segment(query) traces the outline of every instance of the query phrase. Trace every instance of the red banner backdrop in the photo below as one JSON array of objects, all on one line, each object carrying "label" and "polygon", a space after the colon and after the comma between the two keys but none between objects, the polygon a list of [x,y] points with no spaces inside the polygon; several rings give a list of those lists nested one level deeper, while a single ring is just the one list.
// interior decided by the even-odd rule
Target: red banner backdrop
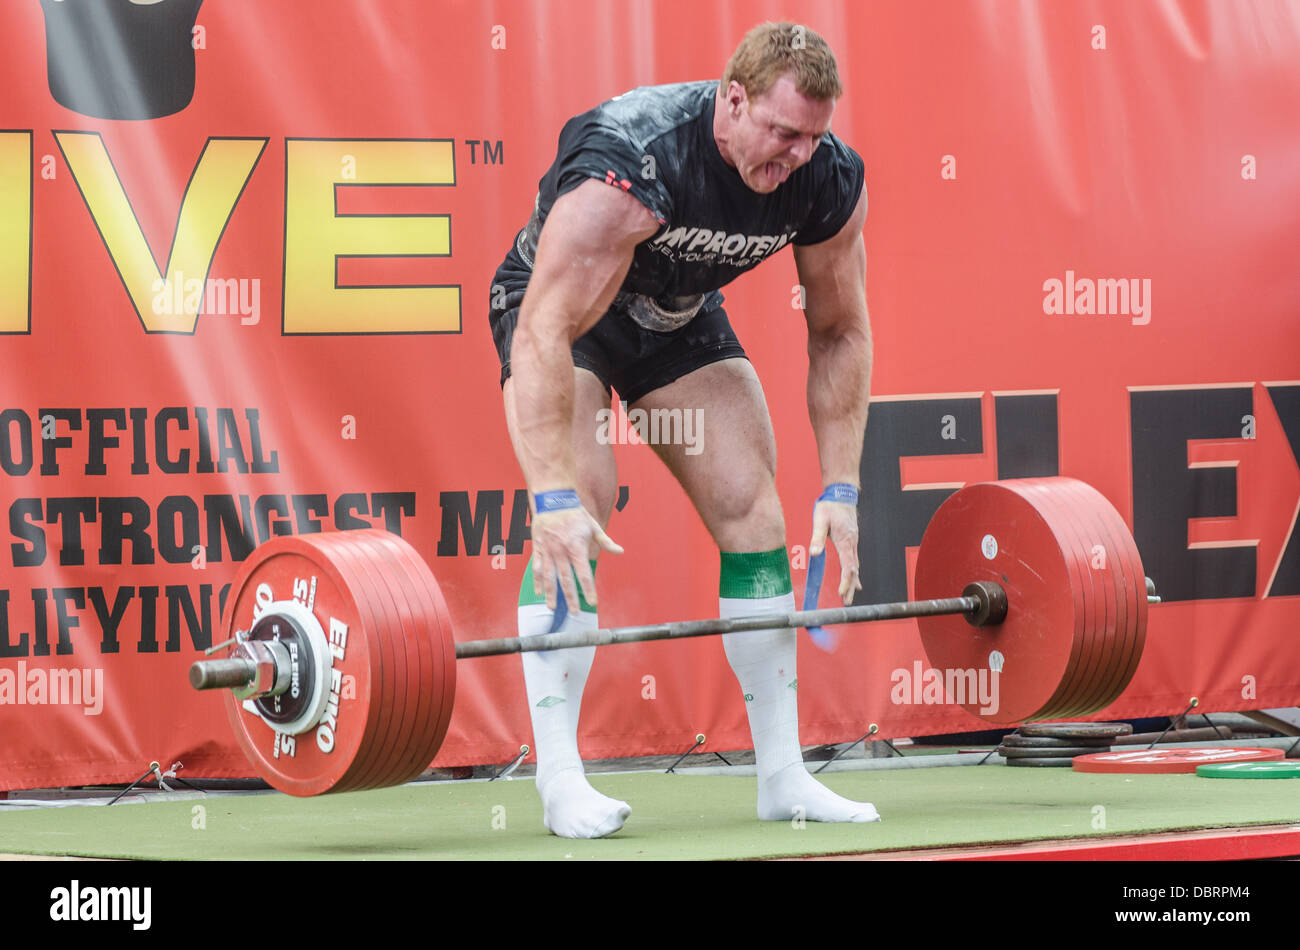
[{"label": "red banner backdrop", "polygon": [[[247,775],[216,695],[191,692],[185,669],[219,630],[219,606],[241,558],[270,535],[379,525],[410,539],[438,575],[462,639],[512,633],[528,532],[522,481],[506,435],[487,317],[490,276],[526,217],[564,119],[632,86],[717,77],[743,31],[763,19],[799,19],[832,41],[847,86],[833,128],[866,159],[868,284],[877,358],[864,464],[863,551],[869,599],[906,597],[915,544],[938,501],[964,481],[1061,472],[1095,484],[1124,515],[1167,602],[1152,611],[1147,650],[1132,684],[1107,717],[1173,713],[1197,695],[1206,709],[1251,709],[1299,702],[1300,330],[1300,178],[1294,128],[1300,102],[1300,7],[1284,3],[1083,2],[1026,4],[731,0],[463,0],[99,3],[25,0],[4,5],[0,119],[0,457],[8,534],[0,593],[0,789],[130,779],[150,760],[183,761],[188,775]],[[589,758],[682,750],[702,731],[713,749],[748,747],[743,704],[716,640],[601,650],[587,691],[580,744]],[[628,551],[599,567],[603,626],[715,614],[717,552],[681,493],[645,446],[616,447],[623,495],[609,531]],[[884,737],[972,729],[976,719],[895,688],[925,660],[913,622],[890,622],[847,637],[834,656],[800,646],[802,741],[854,738],[875,721]],[[729,314],[766,386],[781,456],[779,475],[798,593],[818,476],[804,398],[804,335],[789,251],[726,289]],[[467,661],[441,765],[507,761],[530,735],[518,658]]]}]

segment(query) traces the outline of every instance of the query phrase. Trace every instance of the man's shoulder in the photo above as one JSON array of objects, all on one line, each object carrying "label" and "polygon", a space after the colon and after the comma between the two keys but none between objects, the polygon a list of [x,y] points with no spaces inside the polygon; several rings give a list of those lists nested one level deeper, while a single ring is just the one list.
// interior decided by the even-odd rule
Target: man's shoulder
[{"label": "man's shoulder", "polygon": [[589,128],[595,127],[626,138],[640,147],[647,147],[656,140],[698,119],[713,100],[718,86],[718,80],[701,81],[638,87],[604,102],[574,119]]},{"label": "man's shoulder", "polygon": [[814,152],[809,164],[822,171],[836,169],[850,169],[860,173],[865,163],[859,153],[832,132],[828,131],[820,141],[819,146]]}]

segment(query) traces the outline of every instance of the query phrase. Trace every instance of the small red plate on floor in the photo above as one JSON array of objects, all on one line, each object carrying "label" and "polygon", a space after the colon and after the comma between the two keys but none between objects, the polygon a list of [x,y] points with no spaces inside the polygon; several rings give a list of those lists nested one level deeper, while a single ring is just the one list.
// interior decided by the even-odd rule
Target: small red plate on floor
[{"label": "small red plate on floor", "polygon": [[1123,751],[1089,754],[1073,758],[1073,769],[1077,771],[1099,773],[1194,773],[1197,766],[1202,765],[1236,762],[1277,760],[1286,758],[1284,750],[1271,748],[1206,748]]}]

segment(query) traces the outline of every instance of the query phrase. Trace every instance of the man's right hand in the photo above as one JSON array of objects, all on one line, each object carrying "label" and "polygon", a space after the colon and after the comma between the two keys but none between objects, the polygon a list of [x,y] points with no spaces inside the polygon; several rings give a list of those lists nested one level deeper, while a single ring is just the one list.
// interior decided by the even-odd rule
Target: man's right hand
[{"label": "man's right hand", "polygon": [[621,554],[624,550],[606,534],[596,519],[583,506],[535,514],[531,529],[533,546],[532,563],[535,594],[544,595],[548,608],[555,610],[557,603],[556,590],[557,575],[570,611],[575,613],[579,608],[578,589],[574,581],[575,573],[583,596],[590,605],[596,606],[597,598],[593,574],[589,560],[589,552],[592,541],[607,552]]}]

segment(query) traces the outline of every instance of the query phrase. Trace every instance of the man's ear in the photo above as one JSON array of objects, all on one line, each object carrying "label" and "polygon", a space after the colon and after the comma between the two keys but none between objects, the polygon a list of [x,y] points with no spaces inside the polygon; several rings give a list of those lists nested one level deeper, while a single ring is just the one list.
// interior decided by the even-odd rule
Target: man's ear
[{"label": "man's ear", "polygon": [[734,118],[738,118],[743,111],[747,96],[744,86],[736,80],[732,80],[726,91],[726,98],[730,115]]}]

